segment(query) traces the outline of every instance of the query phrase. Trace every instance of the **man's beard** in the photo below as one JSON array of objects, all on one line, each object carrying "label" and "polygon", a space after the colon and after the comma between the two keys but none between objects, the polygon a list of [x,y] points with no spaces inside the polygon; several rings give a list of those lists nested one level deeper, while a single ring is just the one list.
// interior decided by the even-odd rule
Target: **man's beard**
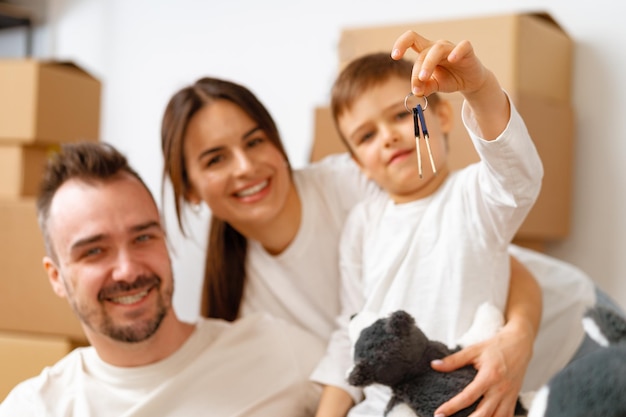
[{"label": "man's beard", "polygon": [[[131,283],[121,281],[101,290],[98,295],[99,308],[88,307],[80,303],[72,296],[72,306],[81,321],[95,332],[109,337],[114,340],[129,343],[137,343],[149,339],[159,328],[171,305],[173,288],[165,288],[166,293],[162,293],[162,279],[156,275],[150,276],[141,276]],[[140,288],[158,292],[157,297],[156,313],[147,318],[141,319],[137,317],[133,323],[128,325],[116,324],[113,318],[107,313],[104,303],[117,295]]]}]

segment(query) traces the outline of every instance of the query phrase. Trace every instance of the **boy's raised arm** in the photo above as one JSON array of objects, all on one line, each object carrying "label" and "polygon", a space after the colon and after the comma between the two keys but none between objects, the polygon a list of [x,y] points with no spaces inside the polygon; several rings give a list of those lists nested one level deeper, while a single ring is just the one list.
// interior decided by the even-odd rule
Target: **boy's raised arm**
[{"label": "boy's raised arm", "polygon": [[469,41],[465,40],[456,45],[446,40],[432,41],[410,30],[400,36],[394,43],[391,55],[393,59],[399,59],[403,57],[408,49],[414,50],[418,55],[414,65],[411,79],[412,93],[417,96],[427,96],[434,92],[450,93],[458,91],[463,95],[471,109],[481,131],[481,137],[488,140],[492,140],[498,137],[507,126],[510,116],[510,105],[507,97],[494,74],[486,68],[475,54],[473,47]]}]

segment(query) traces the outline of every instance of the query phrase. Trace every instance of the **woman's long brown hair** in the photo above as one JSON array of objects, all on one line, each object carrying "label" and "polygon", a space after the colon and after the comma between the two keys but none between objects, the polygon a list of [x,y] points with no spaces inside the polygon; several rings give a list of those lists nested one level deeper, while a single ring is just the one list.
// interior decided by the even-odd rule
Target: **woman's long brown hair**
[{"label": "woman's long brown hair", "polygon": [[[168,177],[173,189],[178,226],[183,234],[186,235],[182,217],[182,208],[186,204],[191,188],[184,158],[184,143],[187,127],[193,116],[203,107],[221,99],[230,101],[238,106],[251,117],[266,134],[269,139],[282,154],[288,160],[275,123],[267,110],[250,90],[240,85],[226,80],[205,77],[175,93],[167,105],[163,116],[161,134],[164,163],[163,172],[163,188]],[[231,321],[237,319],[244,291],[246,272],[247,239],[226,222],[212,216],[208,239],[202,300],[202,316],[220,318]]]}]

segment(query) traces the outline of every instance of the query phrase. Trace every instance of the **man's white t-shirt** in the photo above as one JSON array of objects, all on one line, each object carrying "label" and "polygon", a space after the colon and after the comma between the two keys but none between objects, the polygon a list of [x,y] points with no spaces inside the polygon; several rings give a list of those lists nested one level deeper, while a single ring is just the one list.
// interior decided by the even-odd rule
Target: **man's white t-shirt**
[{"label": "man's white t-shirt", "polygon": [[319,340],[293,325],[266,315],[259,314],[231,323],[219,320],[202,319],[197,323],[195,331],[180,349],[168,358],[157,363],[139,367],[116,367],[102,361],[93,347],[78,348],[54,365],[43,370],[40,375],[18,385],[0,406],[0,417],[50,416],[69,417],[137,417],[172,416],[271,417],[280,416],[307,417],[313,415],[320,395],[320,387],[309,380],[309,375],[323,351],[324,346]]}]

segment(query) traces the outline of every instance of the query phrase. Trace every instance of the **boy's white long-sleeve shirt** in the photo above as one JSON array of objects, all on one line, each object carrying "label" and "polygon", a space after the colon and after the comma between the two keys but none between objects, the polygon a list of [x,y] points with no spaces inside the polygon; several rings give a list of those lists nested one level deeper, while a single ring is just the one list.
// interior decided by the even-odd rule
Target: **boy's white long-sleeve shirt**
[{"label": "boy's white long-sleeve shirt", "polygon": [[452,345],[468,330],[478,306],[487,300],[504,312],[507,298],[510,272],[508,250],[509,244],[534,203],[540,190],[543,168],[535,147],[521,118],[512,104],[509,125],[496,140],[486,141],[476,135],[477,129],[466,105],[463,109],[463,119],[481,161],[451,174],[437,191],[426,199],[397,205],[385,195],[376,196],[357,205],[348,218],[342,235],[340,247],[340,263],[342,278],[341,300],[342,312],[338,320],[338,330],[332,335],[326,355],[312,376],[318,382],[341,387],[359,399],[359,391],[347,384],[344,376],[352,364],[351,356],[352,344],[348,335],[349,317],[361,311],[371,312],[381,317],[402,308],[413,315],[428,337]]}]

